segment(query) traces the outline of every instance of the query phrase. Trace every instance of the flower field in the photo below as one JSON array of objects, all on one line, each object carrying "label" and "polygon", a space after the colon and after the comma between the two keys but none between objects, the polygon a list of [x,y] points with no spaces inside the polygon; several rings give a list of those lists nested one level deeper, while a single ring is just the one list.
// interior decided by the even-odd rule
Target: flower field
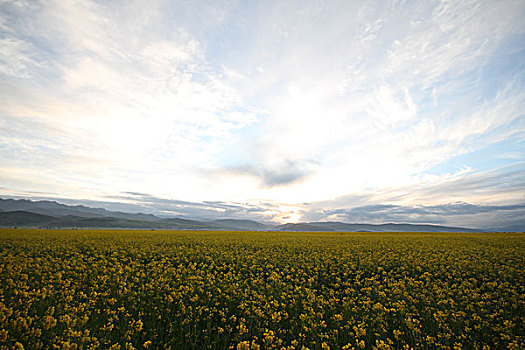
[{"label": "flower field", "polygon": [[0,230],[0,349],[369,349],[525,349],[525,234],[333,233],[211,232],[16,230]]}]

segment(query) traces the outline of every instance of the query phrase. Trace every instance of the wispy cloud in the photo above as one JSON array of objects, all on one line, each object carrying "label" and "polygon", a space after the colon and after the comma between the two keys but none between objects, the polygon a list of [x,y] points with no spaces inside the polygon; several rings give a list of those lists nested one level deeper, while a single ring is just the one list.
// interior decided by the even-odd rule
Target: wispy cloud
[{"label": "wispy cloud", "polygon": [[[525,183],[524,171],[525,163],[481,172],[463,171],[456,174],[448,174],[427,178],[420,183],[374,192],[365,192],[360,195],[349,195],[326,201],[307,203],[302,206],[302,219],[306,221],[320,221],[366,222],[383,223],[389,222],[402,223],[418,222],[423,223],[431,223],[478,228],[525,227],[525,194],[523,190]],[[464,202],[464,198],[469,198],[469,202]]]},{"label": "wispy cloud", "polygon": [[500,230],[525,228],[525,204],[491,206],[477,205],[459,202],[432,206],[406,206],[381,204],[356,207],[351,209],[328,209],[317,215],[324,217],[320,220],[339,221],[354,223],[414,223],[435,224],[455,226],[461,226],[480,229],[495,229]]},{"label": "wispy cloud", "polygon": [[149,213],[153,213],[162,216],[173,216],[204,219],[220,219],[224,218],[249,219],[264,221],[271,221],[277,218],[282,214],[277,205],[270,203],[243,203],[219,201],[213,201],[193,202],[162,198],[147,194],[132,192],[128,192],[117,196],[108,196],[108,200],[115,200],[122,201],[130,205],[134,205],[141,208]]},{"label": "wispy cloud", "polygon": [[[307,218],[309,211],[296,203],[323,203],[323,210],[340,209],[341,198],[360,199],[353,205],[432,205],[462,202],[490,205],[520,203],[523,152],[518,147],[525,138],[524,107],[525,4],[518,1],[432,1],[416,4],[400,1],[337,1],[323,4],[276,1],[257,3],[219,1],[215,2],[117,1],[19,1],[0,2],[0,182],[15,191],[54,192],[65,198],[81,198],[101,201],[128,191],[151,193],[154,198],[175,198],[191,203],[273,203],[281,209],[263,207],[266,213],[287,212],[277,217],[299,218],[302,211]],[[499,159],[497,166],[519,167],[509,186],[499,185],[496,165],[481,168],[464,157],[508,140],[503,151],[514,156]]]}]

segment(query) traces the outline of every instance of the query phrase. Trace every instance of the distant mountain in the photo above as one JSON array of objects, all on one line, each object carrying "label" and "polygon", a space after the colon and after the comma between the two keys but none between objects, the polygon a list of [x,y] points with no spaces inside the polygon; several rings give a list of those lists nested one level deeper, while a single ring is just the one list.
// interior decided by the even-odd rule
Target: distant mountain
[{"label": "distant mountain", "polygon": [[55,228],[132,228],[155,229],[190,230],[224,230],[228,228],[202,222],[175,218],[171,219],[158,219],[154,221],[148,220],[132,220],[109,216],[105,217],[98,216],[89,218],[71,215],[56,217],[23,211],[14,211],[10,212],[0,212],[0,226],[17,226]]},{"label": "distant mountain", "polygon": [[80,228],[152,228],[155,223],[150,221],[131,220],[113,217],[100,217],[88,218],[69,216],[58,218],[56,220],[46,223],[46,227],[69,228],[77,227]]},{"label": "distant mountain", "polygon": [[494,228],[490,228],[492,229],[489,231],[500,232],[524,232],[525,230],[525,225],[515,224],[514,225],[502,226]]},{"label": "distant mountain", "polygon": [[16,211],[4,212],[0,212],[0,226],[14,226],[35,225],[39,225],[53,221],[55,218],[50,216],[24,211],[18,210]]},{"label": "distant mountain", "polygon": [[0,211],[6,212],[9,211],[25,211],[55,217],[61,217],[70,215],[87,218],[100,217],[112,217],[133,220],[149,220],[154,221],[159,219],[155,216],[150,214],[136,214],[110,211],[99,208],[92,208],[80,205],[72,206],[61,204],[54,201],[34,201],[22,199],[21,200],[9,199],[0,199]]},{"label": "distant mountain", "polygon": [[206,229],[211,230],[217,230],[226,229],[220,226],[210,223],[193,220],[177,218],[168,218],[166,219],[162,219],[158,222],[161,227],[182,229],[186,229],[190,230],[193,229],[202,230]]},{"label": "distant mountain", "polygon": [[314,222],[310,223],[285,224],[277,227],[282,231],[324,231],[328,232],[332,231],[347,232],[480,232],[480,230],[452,227],[433,225],[403,224],[396,224],[392,223],[384,224],[350,224],[338,222]]},{"label": "distant mountain", "polygon": [[337,231],[360,232],[370,231],[371,232],[480,232],[480,230],[469,229],[467,228],[432,225],[399,224],[348,224],[341,222],[309,222],[311,223],[288,224],[279,226],[279,230],[284,231]]},{"label": "distant mountain", "polygon": [[[351,224],[339,222],[319,222],[291,223],[280,225],[263,224],[257,221],[242,219],[194,220],[182,218],[160,218],[152,214],[114,212],[98,208],[92,208],[80,205],[76,206],[70,206],[51,201],[38,201],[7,199],[0,199],[0,226],[7,227],[19,226],[24,227],[69,228],[128,228],[186,230],[232,230],[267,231],[354,232],[478,232],[487,230],[480,230],[433,225],[417,224]],[[522,227],[509,226],[494,231],[523,231]]]},{"label": "distant mountain", "polygon": [[276,228],[281,231],[294,231],[298,232],[303,231],[318,232],[337,231],[332,228],[327,226],[319,225],[321,223],[289,223],[281,225]]},{"label": "distant mountain", "polygon": [[256,221],[251,220],[233,219],[221,219],[217,220],[210,221],[214,224],[223,227],[235,228],[241,230],[256,231],[273,230],[275,229],[273,225],[268,225],[260,223]]}]

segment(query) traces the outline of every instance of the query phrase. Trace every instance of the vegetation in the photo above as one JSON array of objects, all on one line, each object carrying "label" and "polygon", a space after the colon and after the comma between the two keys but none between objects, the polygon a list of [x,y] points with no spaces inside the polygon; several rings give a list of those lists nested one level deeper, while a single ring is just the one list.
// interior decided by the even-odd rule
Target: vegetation
[{"label": "vegetation", "polygon": [[525,349],[525,234],[419,233],[339,233],[96,231],[0,230],[0,349],[282,349],[462,349]]}]

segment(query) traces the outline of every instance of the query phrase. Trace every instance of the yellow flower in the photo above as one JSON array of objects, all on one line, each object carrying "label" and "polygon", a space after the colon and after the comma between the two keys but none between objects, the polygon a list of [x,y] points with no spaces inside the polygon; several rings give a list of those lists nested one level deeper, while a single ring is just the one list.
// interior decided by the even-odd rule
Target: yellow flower
[{"label": "yellow flower", "polygon": [[139,321],[136,321],[134,327],[135,331],[140,332],[143,328],[143,324],[141,320],[137,320]]},{"label": "yellow flower", "polygon": [[0,331],[0,342],[6,342],[8,337],[8,331],[4,329],[3,329],[1,330]]},{"label": "yellow flower", "polygon": [[[44,316],[44,319],[43,317],[44,322],[43,326],[44,330],[47,330],[56,326],[56,320],[54,317],[47,315],[48,316]],[[54,308],[53,309],[54,311]]]},{"label": "yellow flower", "polygon": [[250,343],[248,341],[244,341],[242,342],[237,344],[237,345],[236,349],[239,350],[250,350]]}]

